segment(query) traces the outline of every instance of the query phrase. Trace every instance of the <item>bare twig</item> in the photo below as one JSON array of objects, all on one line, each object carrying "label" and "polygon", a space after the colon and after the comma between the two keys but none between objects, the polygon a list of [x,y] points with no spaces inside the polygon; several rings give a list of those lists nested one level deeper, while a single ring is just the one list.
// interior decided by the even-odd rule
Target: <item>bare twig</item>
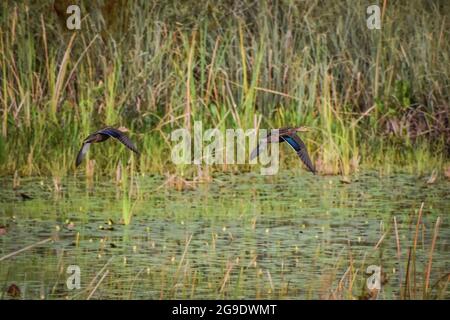
[{"label": "bare twig", "polygon": [[425,293],[424,291],[425,297],[428,293],[428,289],[429,285],[432,262],[433,254],[437,238],[439,227],[440,221],[440,217],[438,217],[435,224],[434,233],[433,237],[432,244],[430,251],[428,264],[426,272],[425,285]]},{"label": "bare twig", "polygon": [[374,246],[374,250],[378,249],[378,248],[384,239],[387,234],[387,232],[385,232],[380,238],[375,247]]},{"label": "bare twig", "polygon": [[114,258],[114,256],[112,256],[105,264],[97,273],[91,281],[88,286],[86,290],[89,290],[93,285],[97,279],[102,273]]},{"label": "bare twig", "polygon": [[96,291],[99,286],[106,276],[109,274],[109,270],[106,270],[106,271],[101,278],[97,283],[96,285],[87,298],[87,300],[90,300],[93,295]]},{"label": "bare twig", "polygon": [[394,226],[396,239],[397,251],[397,256],[399,264],[399,270],[400,282],[399,280],[400,286],[400,292],[402,292],[402,280],[403,276],[402,276],[401,257],[401,250],[399,237],[397,223],[395,215],[394,217]]},{"label": "bare twig", "polygon": [[416,286],[416,267],[415,263],[416,259],[415,260],[416,255],[417,239],[418,241],[419,228],[423,210],[424,204],[424,202],[422,202],[419,210],[418,217],[416,225],[414,240],[413,245],[413,259],[412,257],[414,274],[413,283],[413,291],[414,297],[412,298],[415,298]]},{"label": "bare twig", "polygon": [[49,238],[45,239],[35,243],[23,248],[16,251],[8,254],[0,258],[0,262],[1,261],[5,260],[22,252],[26,251],[35,247],[46,243],[52,240],[52,238]]},{"label": "bare twig", "polygon": [[226,284],[228,281],[230,273],[234,265],[233,263],[229,263],[229,264],[225,273],[224,278],[222,282],[221,289],[220,287],[220,292],[222,293],[224,289]]},{"label": "bare twig", "polygon": [[179,272],[181,268],[182,264],[184,260],[190,243],[192,239],[192,233],[187,240],[186,243],[184,250],[184,251],[181,258],[176,272],[174,278],[174,286],[175,288],[178,278]]}]

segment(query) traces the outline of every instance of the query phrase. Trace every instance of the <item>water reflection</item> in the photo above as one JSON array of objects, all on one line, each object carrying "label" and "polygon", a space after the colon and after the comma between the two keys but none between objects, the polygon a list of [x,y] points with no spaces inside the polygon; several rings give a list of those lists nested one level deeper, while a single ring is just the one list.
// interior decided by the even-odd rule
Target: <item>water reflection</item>
[{"label": "water reflection", "polygon": [[[449,182],[443,181],[427,187],[413,176],[401,175],[380,178],[373,172],[362,174],[351,184],[340,184],[336,177],[314,177],[283,172],[276,177],[221,175],[213,183],[201,186],[195,190],[178,192],[170,189],[156,189],[163,181],[160,177],[138,178],[138,187],[131,225],[122,225],[122,193],[105,181],[94,184],[95,191],[88,191],[82,180],[65,180],[62,194],[56,198],[49,187],[52,181],[24,180],[21,188],[34,199],[26,201],[17,197],[8,179],[2,181],[0,225],[7,226],[7,233],[0,236],[0,257],[49,237],[55,239],[50,243],[29,249],[0,262],[0,282],[8,284],[14,283],[21,288],[22,298],[86,298],[92,292],[92,298],[147,299],[174,298],[357,298],[364,289],[366,277],[365,268],[370,264],[381,265],[389,280],[384,285],[379,298],[398,298],[415,229],[418,209],[425,202],[423,221],[416,256],[417,280],[421,287],[437,216],[442,218],[433,259],[431,279],[433,284],[449,270],[450,252],[448,245],[450,234],[446,217],[450,210]],[[82,289],[71,291],[64,285],[67,278],[66,270],[68,265],[80,265]],[[397,245],[393,225],[393,216],[397,218],[400,248],[400,260],[397,256]],[[93,293],[93,284],[97,283],[102,270],[109,271]],[[348,289],[346,295],[335,296],[340,286]],[[434,290],[442,298],[449,298],[449,292]],[[384,234],[383,242],[375,247]]]}]

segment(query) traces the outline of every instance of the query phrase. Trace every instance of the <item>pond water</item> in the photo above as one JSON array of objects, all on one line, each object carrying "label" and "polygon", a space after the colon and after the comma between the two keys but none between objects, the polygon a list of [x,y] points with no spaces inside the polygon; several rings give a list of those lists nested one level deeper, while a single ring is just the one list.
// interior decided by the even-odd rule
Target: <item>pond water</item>
[{"label": "pond water", "polygon": [[[16,298],[31,299],[217,299],[221,298],[240,299],[357,299],[367,295],[368,265],[381,266],[381,289],[375,293],[378,299],[423,298],[436,223],[439,219],[428,284],[428,297],[448,299],[450,295],[447,285],[450,259],[448,215],[450,211],[450,182],[442,179],[428,186],[423,178],[402,174],[381,177],[377,172],[359,173],[350,184],[341,183],[338,177],[324,177],[286,171],[270,177],[249,173],[238,175],[217,175],[211,183],[202,184],[192,190],[179,191],[163,186],[164,177],[138,176],[130,204],[133,214],[129,225],[122,224],[124,209],[127,205],[121,187],[107,179],[95,181],[88,187],[85,178],[63,178],[61,192],[54,193],[52,179],[34,178],[22,179],[19,189],[12,190],[12,178],[1,179],[0,210],[0,282],[2,300],[11,298],[10,285],[15,284],[20,291]],[[419,211],[423,201],[423,212],[418,231],[415,254],[408,254],[414,242]],[[24,199],[19,193],[28,194],[33,199]]]}]

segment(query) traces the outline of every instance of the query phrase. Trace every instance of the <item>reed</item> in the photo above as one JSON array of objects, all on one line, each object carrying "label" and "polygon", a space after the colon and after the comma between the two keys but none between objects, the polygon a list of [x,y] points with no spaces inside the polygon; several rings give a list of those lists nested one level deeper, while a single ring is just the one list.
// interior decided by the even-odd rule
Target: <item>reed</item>
[{"label": "reed", "polygon": [[121,184],[122,206],[122,220],[125,225],[129,225],[131,221],[133,213],[134,208],[137,204],[139,191],[135,175],[134,162],[134,158],[132,158],[130,164],[123,170],[121,170],[121,175],[120,180]]},{"label": "reed", "polygon": [[[52,0],[37,4],[31,1],[3,2],[1,6],[0,61],[0,106],[1,113],[0,174],[12,174],[17,170],[22,175],[49,175],[57,163],[60,176],[74,171],[73,159],[81,141],[90,131],[105,125],[124,125],[136,133],[138,144],[145,151],[137,170],[156,173],[177,172],[176,168],[167,156],[172,144],[167,138],[173,128],[190,127],[195,119],[211,127],[229,128],[272,127],[303,124],[317,129],[306,137],[307,146],[321,173],[350,175],[360,167],[397,168],[421,174],[443,167],[449,160],[449,93],[448,86],[450,58],[449,20],[445,18],[449,8],[447,3],[434,4],[418,1],[405,4],[384,2],[382,30],[368,30],[365,23],[365,6],[349,1],[331,4],[291,0],[280,2],[243,2],[238,6],[224,10],[225,1],[207,1],[201,4],[173,4],[117,1],[102,7],[100,2],[84,3],[82,9],[91,14],[84,16],[81,31],[66,31],[60,21],[65,18],[53,9]],[[113,151],[116,146],[110,145],[103,148],[110,161],[97,161],[96,174],[113,176],[118,162],[124,156]],[[247,167],[217,167],[213,170],[247,170]],[[199,14],[192,16],[193,5]],[[65,2],[56,0],[57,7]]]}]

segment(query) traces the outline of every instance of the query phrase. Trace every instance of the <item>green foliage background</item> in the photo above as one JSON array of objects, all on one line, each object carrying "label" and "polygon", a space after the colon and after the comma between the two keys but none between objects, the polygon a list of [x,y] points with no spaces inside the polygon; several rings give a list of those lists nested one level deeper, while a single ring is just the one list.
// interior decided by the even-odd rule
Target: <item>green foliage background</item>
[{"label": "green foliage background", "polygon": [[[138,170],[161,173],[174,170],[168,154],[171,148],[170,133],[175,128],[191,126],[194,120],[204,120],[204,126],[227,128],[272,127],[306,125],[314,129],[305,139],[312,157],[322,173],[350,174],[361,166],[378,167],[401,167],[419,173],[442,167],[448,160],[450,140],[449,118],[450,56],[448,1],[378,2],[382,12],[382,30],[369,30],[366,25],[368,1],[119,1],[81,1],[82,26],[80,31],[67,30],[65,8],[74,1],[57,0],[53,1],[6,1],[1,3],[0,72],[0,112],[1,118],[0,171],[5,174],[65,174],[74,170],[74,159],[83,138],[100,127],[110,125],[129,127],[143,154],[137,162]],[[97,160],[96,173],[113,173],[119,160],[129,159],[128,151],[110,143],[92,149],[90,156]]]}]

